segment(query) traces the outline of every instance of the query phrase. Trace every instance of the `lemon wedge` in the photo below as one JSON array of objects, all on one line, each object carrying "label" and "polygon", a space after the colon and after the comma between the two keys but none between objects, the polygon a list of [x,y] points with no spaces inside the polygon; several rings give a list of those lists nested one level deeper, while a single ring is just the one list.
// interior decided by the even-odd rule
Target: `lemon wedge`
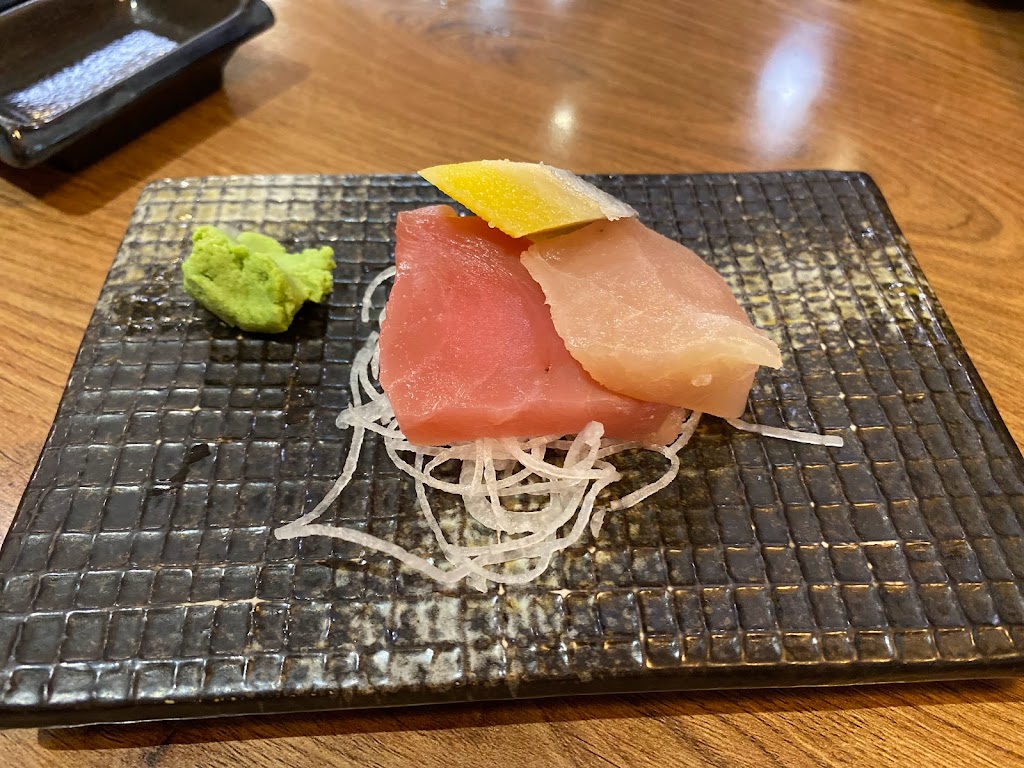
[{"label": "lemon wedge", "polygon": [[553,232],[569,229],[599,220],[614,220],[638,216],[633,208],[568,171],[547,165],[503,160],[485,160],[435,166],[419,171],[421,176],[499,230],[512,237],[543,237]]}]

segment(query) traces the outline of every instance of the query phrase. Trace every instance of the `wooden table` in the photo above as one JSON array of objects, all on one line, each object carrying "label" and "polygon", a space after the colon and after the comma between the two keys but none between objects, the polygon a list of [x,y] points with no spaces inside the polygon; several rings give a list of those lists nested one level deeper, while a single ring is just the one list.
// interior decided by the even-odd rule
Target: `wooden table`
[{"label": "wooden table", "polygon": [[[1024,439],[1023,347],[1019,330],[1024,322],[1024,16],[1019,3],[978,0],[651,2],[603,0],[435,0],[276,0],[277,27],[240,51],[228,67],[225,89],[81,173],[0,171],[0,324],[9,329],[0,348],[0,520],[6,529],[46,434],[79,342],[134,202],[145,181],[164,176],[294,172],[407,172],[439,162],[487,157],[542,160],[582,172],[686,172],[797,168],[866,170],[876,178],[1017,440]],[[615,697],[342,714],[0,734],[0,763],[20,766],[375,765],[807,765],[860,764],[1010,765],[1024,763],[1024,684],[981,682],[851,689]]]}]

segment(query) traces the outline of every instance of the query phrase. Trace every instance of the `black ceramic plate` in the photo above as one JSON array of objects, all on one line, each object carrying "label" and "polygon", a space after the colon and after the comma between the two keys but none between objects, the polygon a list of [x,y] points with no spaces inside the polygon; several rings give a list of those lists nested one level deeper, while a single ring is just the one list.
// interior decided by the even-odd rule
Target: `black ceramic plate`
[{"label": "black ceramic plate", "polygon": [[273,24],[271,10],[260,0],[73,0],[24,0],[16,3],[0,1],[0,162],[27,168],[55,156],[68,165],[82,165],[219,86],[224,63],[240,44]]},{"label": "black ceramic plate", "polygon": [[[535,585],[480,593],[465,586],[443,588],[355,546],[323,538],[277,541],[271,531],[317,503],[337,474],[349,438],[332,421],[346,402],[349,359],[370,328],[357,321],[356,300],[373,274],[390,263],[395,212],[443,199],[416,177],[246,177],[159,182],[144,191],[98,304],[42,455],[0,556],[0,707],[6,727],[598,692],[894,681],[1016,674],[1024,654],[1023,461],[871,180],[860,174],[810,172],[719,176],[611,176],[594,180],[637,208],[646,223],[696,249],[724,274],[759,326],[769,329],[784,351],[785,368],[759,375],[750,397],[750,415],[761,423],[844,435],[840,450],[768,440],[707,420],[683,455],[683,467],[675,484],[638,507],[609,518],[601,535],[567,551]],[[336,286],[328,306],[304,308],[291,332],[276,338],[237,334],[194,306],[180,287],[179,268],[192,229],[203,223],[256,228],[298,247],[332,243],[337,254]],[[411,489],[371,443],[354,484],[325,519],[369,530],[428,556],[437,550],[414,506]]]}]

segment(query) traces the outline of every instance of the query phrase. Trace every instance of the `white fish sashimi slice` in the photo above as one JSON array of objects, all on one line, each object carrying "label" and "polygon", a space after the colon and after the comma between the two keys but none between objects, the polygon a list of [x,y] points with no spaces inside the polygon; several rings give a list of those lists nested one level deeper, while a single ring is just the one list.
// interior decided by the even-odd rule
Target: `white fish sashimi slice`
[{"label": "white fish sashimi slice", "polygon": [[762,331],[754,327],[720,275],[691,250],[651,230],[633,218],[618,221],[594,223],[572,233],[534,244],[522,257],[523,264],[543,289],[556,329],[570,353],[594,379],[609,389],[645,401],[663,403],[729,418],[741,415],[758,366],[779,367],[782,361],[777,345]]}]

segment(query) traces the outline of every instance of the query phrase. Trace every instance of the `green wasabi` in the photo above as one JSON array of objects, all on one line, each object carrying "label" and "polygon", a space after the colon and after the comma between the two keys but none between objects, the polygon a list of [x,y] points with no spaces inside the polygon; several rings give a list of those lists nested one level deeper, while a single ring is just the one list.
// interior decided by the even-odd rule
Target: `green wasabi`
[{"label": "green wasabi", "polygon": [[193,250],[182,266],[185,290],[199,303],[226,323],[246,331],[278,334],[287,330],[304,301],[319,303],[332,291],[334,263],[332,248],[305,249],[299,253],[288,253],[280,243],[267,236],[251,232],[242,233],[235,239],[213,226],[202,226],[192,234]]}]

